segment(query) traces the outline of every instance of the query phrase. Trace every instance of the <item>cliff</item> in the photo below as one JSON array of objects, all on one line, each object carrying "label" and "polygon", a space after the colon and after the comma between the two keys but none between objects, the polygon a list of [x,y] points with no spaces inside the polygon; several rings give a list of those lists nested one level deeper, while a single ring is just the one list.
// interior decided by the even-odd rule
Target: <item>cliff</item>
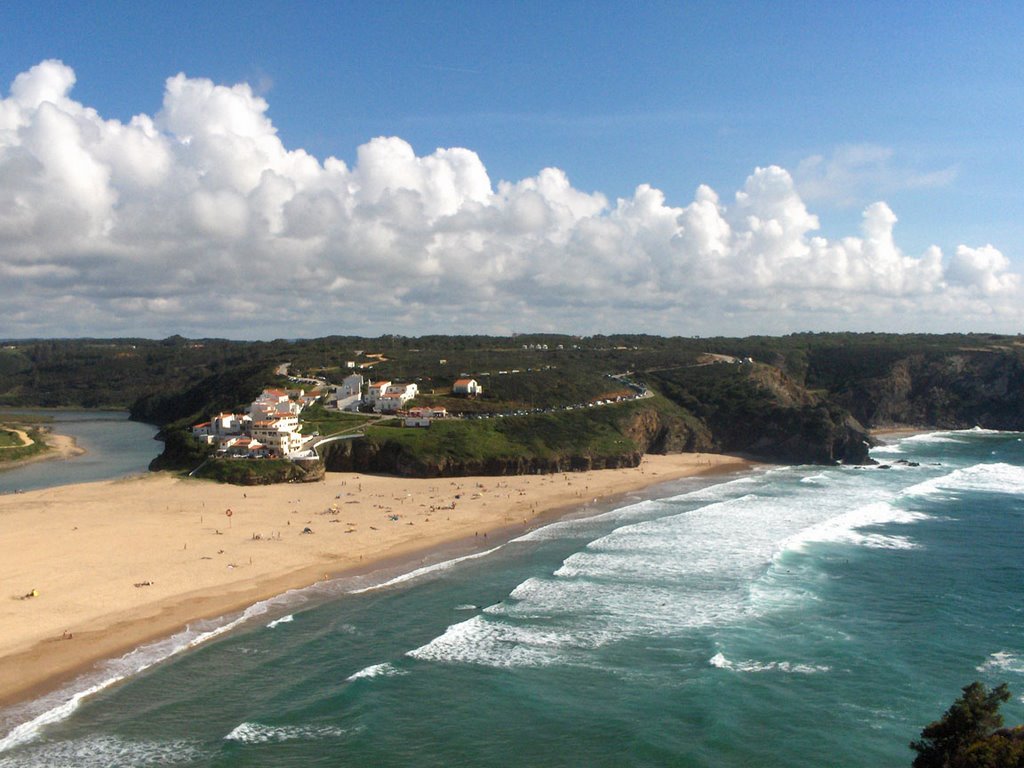
[{"label": "cliff", "polygon": [[1020,349],[963,349],[948,355],[916,354],[894,361],[881,375],[849,380],[833,394],[833,399],[850,410],[860,421],[872,427],[895,424],[925,425],[945,429],[978,427],[1016,431],[1024,430],[1024,361]]},{"label": "cliff", "polygon": [[868,454],[870,439],[867,431],[851,413],[828,398],[810,391],[775,366],[756,364],[717,364],[689,366],[659,371],[654,374],[658,387],[673,401],[691,411],[705,427],[710,438],[709,450],[747,455],[768,461],[799,463],[832,464],[836,463],[859,464],[873,463]]},{"label": "cliff", "polygon": [[490,476],[581,471],[638,466],[644,454],[710,450],[712,446],[707,430],[664,402],[605,407],[588,413],[564,413],[556,416],[498,420],[491,423],[437,422],[428,430],[395,428],[375,430],[365,438],[328,444],[321,449],[323,462],[328,471],[357,471],[386,473],[414,477]]},{"label": "cliff", "polygon": [[574,455],[545,457],[495,456],[484,458],[455,458],[447,456],[416,455],[398,442],[377,442],[364,439],[327,444],[322,450],[323,464],[328,471],[354,471],[391,474],[409,477],[452,477],[473,475],[490,476],[549,473],[630,467],[638,466],[643,455],[638,451],[628,451],[617,455],[605,456]]}]

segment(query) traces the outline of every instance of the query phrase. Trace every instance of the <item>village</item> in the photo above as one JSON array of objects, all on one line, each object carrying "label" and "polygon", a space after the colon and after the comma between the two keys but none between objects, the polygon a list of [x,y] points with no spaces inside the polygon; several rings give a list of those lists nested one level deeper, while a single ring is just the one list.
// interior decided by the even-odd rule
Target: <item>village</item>
[{"label": "village", "polygon": [[[390,415],[400,417],[406,427],[427,428],[434,419],[449,418],[446,408],[425,406],[406,409],[406,405],[418,395],[418,386],[414,383],[397,383],[387,380],[367,382],[362,374],[354,373],[345,378],[339,386],[331,387],[315,380],[305,380],[317,386],[309,392],[304,389],[266,389],[249,406],[245,413],[218,413],[208,421],[192,426],[192,435],[201,442],[214,447],[218,455],[231,458],[280,458],[296,460],[316,458],[315,446],[322,438],[317,434],[302,434],[300,414],[306,408],[320,401],[326,407],[343,412],[370,412],[379,416]],[[478,398],[483,392],[483,387],[474,379],[457,379],[452,385],[451,394]]]}]

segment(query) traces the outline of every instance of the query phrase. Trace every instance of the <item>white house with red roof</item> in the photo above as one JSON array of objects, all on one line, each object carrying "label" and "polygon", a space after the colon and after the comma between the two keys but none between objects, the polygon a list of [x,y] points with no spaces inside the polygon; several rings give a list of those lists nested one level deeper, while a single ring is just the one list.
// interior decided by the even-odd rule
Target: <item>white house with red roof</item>
[{"label": "white house with red roof", "polygon": [[453,394],[472,396],[480,396],[483,392],[483,388],[475,379],[467,378],[460,378],[453,383],[452,390]]},{"label": "white house with red roof", "polygon": [[410,409],[406,414],[404,420],[405,427],[429,427],[433,419],[447,418],[448,414],[446,409],[442,407],[423,406]]}]

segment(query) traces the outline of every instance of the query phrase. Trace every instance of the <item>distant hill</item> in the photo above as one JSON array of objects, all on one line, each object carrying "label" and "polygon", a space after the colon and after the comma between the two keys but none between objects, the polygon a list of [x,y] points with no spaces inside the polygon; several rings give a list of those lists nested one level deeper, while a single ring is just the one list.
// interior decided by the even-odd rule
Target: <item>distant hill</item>
[{"label": "distant hill", "polygon": [[[371,379],[416,382],[422,395],[416,400],[472,415],[501,414],[501,418],[464,420],[429,437],[382,427],[327,457],[334,465],[371,466],[408,473],[542,471],[564,466],[616,466],[635,462],[644,451],[717,450],[782,462],[864,462],[869,429],[898,425],[944,428],[1024,429],[1024,338],[981,334],[921,335],[833,333],[741,338],[702,338],[625,335],[578,337],[550,334],[514,336],[336,337],[294,341],[246,342],[211,339],[83,339],[8,341],[0,345],[0,406],[128,408],[134,418],[178,431],[216,411],[243,407],[265,386],[287,382],[275,372],[287,362],[290,374],[337,384],[353,370]],[[660,396],[621,405],[589,406],[631,389],[647,387]],[[476,400],[451,396],[451,383],[459,377],[477,378],[485,394]]]}]

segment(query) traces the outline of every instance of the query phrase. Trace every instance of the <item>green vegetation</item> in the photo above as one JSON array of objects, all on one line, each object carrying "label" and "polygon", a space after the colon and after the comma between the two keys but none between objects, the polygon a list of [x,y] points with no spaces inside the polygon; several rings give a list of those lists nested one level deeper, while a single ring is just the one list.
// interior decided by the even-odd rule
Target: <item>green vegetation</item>
[{"label": "green vegetation", "polygon": [[913,768],[1019,768],[1024,766],[1024,727],[1004,729],[999,707],[1011,698],[1008,686],[1002,684],[990,690],[978,681],[962,688],[962,694],[939,720],[933,722],[922,730],[920,739],[911,743],[910,747],[917,755],[913,762]]},{"label": "green vegetation", "polygon": [[[45,441],[43,433],[37,428],[30,424],[18,423],[9,423],[0,428],[0,464],[13,462],[33,457],[45,453],[50,450]],[[20,429],[25,432],[31,442],[26,446],[14,429]]]},{"label": "green vegetation", "polygon": [[23,442],[20,435],[15,432],[0,427],[0,450],[22,446]]},{"label": "green vegetation", "polygon": [[626,404],[621,406],[568,411],[546,414],[472,420],[438,420],[427,429],[392,426],[373,426],[366,429],[366,438],[379,444],[390,443],[398,446],[410,456],[421,460],[442,459],[460,462],[496,459],[566,459],[577,456],[593,458],[621,456],[639,451],[640,447],[622,431],[621,423],[638,410],[637,404]]},{"label": "green vegetation", "polygon": [[300,427],[303,434],[309,435],[315,432],[323,436],[327,436],[346,433],[353,431],[373,420],[373,416],[365,414],[339,412],[335,410],[329,410],[322,405],[318,403],[303,410],[300,417]]},{"label": "green vegetation", "polygon": [[182,427],[164,429],[163,433],[164,451],[150,462],[149,467],[151,471],[174,470],[192,471],[213,455],[213,447],[201,442],[193,437],[190,430]]},{"label": "green vegetation", "polygon": [[[418,455],[556,456],[578,451],[601,456],[619,439],[605,418],[606,411],[625,413],[623,404],[570,412],[568,408],[602,400],[639,384],[667,396],[641,438],[631,432],[628,438],[641,450],[717,450],[745,452],[765,459],[811,461],[864,460],[863,433],[849,415],[865,426],[908,424],[952,428],[977,426],[1024,430],[1024,338],[983,334],[917,335],[831,333],[733,339],[622,335],[577,337],[549,334],[516,336],[334,337],[294,341],[244,342],[213,339],[15,340],[0,347],[0,406],[89,407],[129,407],[133,418],[160,425],[168,440],[163,463],[169,467],[205,457],[181,434],[218,411],[238,411],[268,386],[303,386],[275,373],[286,362],[293,376],[316,377],[335,385],[355,370],[368,378],[417,383],[421,394],[413,404],[442,406],[454,415],[503,415],[502,424],[483,418],[461,427],[468,437],[450,436],[447,449],[425,437],[393,438]],[[358,428],[360,418],[315,409],[304,416],[304,433],[334,434]],[[453,397],[452,382],[461,377],[475,378],[485,387],[482,398]]]},{"label": "green vegetation", "polygon": [[264,459],[255,460],[222,458],[210,458],[194,475],[201,478],[239,485],[260,485],[290,482],[305,482],[322,478],[324,469],[319,462],[295,462],[286,460]]}]

